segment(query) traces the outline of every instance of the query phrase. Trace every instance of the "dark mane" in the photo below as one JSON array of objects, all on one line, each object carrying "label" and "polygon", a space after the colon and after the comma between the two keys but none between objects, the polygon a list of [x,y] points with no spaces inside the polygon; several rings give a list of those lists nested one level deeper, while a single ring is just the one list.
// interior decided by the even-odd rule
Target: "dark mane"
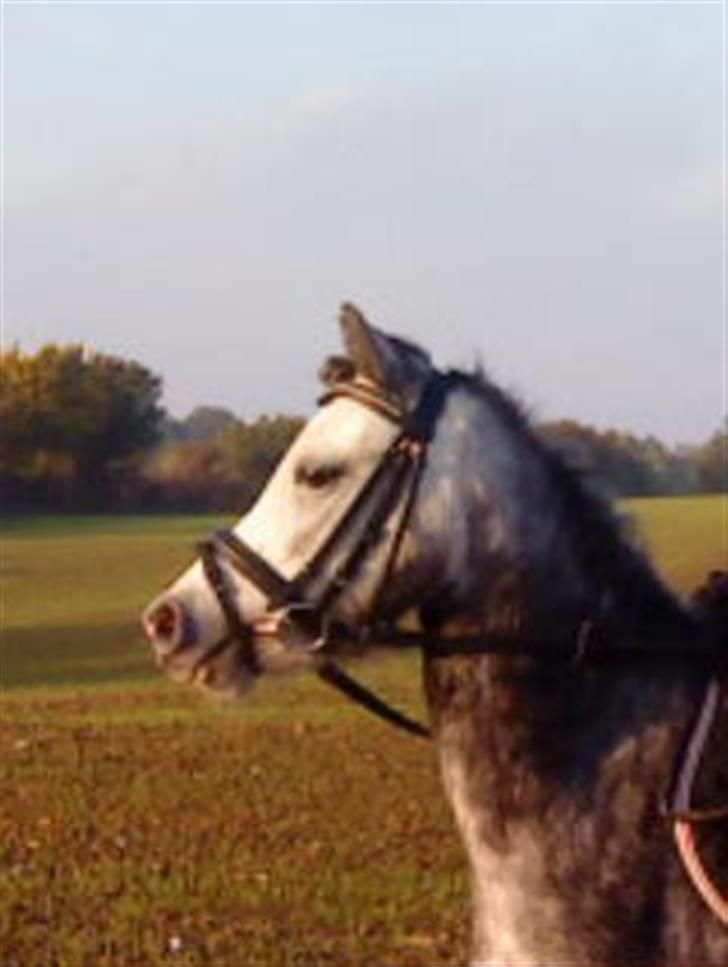
[{"label": "dark mane", "polygon": [[641,545],[640,536],[631,517],[614,506],[596,480],[585,469],[570,462],[565,453],[539,433],[522,403],[489,380],[481,367],[472,373],[457,373],[464,387],[481,399],[500,419],[505,426],[522,441],[542,466],[556,501],[568,539],[584,576],[589,579],[595,607],[604,608],[608,600],[613,609],[618,609],[627,624],[664,623],[673,627],[676,621],[692,627],[692,617],[658,576]]}]

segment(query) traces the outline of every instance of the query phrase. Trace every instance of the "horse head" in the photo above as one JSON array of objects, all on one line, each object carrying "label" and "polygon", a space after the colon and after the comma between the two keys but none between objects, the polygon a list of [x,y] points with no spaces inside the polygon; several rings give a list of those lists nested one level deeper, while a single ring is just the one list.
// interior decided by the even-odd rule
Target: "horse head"
[{"label": "horse head", "polygon": [[315,666],[326,625],[362,626],[381,616],[392,617],[417,603],[426,583],[430,590],[437,562],[426,540],[427,531],[420,508],[413,511],[415,488],[420,488],[417,434],[428,432],[446,397],[433,404],[431,388],[442,380],[425,352],[370,325],[355,307],[345,303],[339,316],[346,355],[331,357],[320,371],[324,387],[320,408],[293,443],[251,510],[231,529],[202,544],[200,556],[144,613],[143,624],[160,665],[174,678],[234,696],[245,692],[259,674]]}]

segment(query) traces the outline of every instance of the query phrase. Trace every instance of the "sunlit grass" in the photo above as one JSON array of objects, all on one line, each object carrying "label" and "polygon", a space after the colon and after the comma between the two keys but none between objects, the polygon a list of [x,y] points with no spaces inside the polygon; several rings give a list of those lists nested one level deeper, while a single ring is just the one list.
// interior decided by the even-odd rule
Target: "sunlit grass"
[{"label": "sunlit grass", "polygon": [[684,593],[691,593],[711,569],[728,569],[728,494],[680,499],[643,499],[626,502],[626,508],[635,518],[649,550],[659,569],[671,584]]},{"label": "sunlit grass", "polygon": [[207,704],[190,691],[161,683],[143,686],[17,690],[6,697],[0,752],[4,798],[0,822],[1,862],[0,963],[45,964],[154,964],[174,961],[176,943],[189,963],[218,965],[463,963],[467,938],[467,898],[462,857],[439,789],[433,751],[370,720],[316,683],[301,680],[287,688],[274,685],[244,709]]},{"label": "sunlit grass", "polygon": [[0,653],[0,680],[5,686],[36,683],[93,683],[105,680],[139,680],[154,674],[139,628],[138,617],[154,589],[159,588],[193,558],[193,542],[208,532],[220,518],[104,518],[46,518],[8,521],[3,535],[0,562],[2,585],[2,649]]},{"label": "sunlit grass", "polygon": [[[191,559],[193,542],[217,525],[219,518],[52,519],[11,522],[2,541],[2,731],[0,735],[0,963],[9,967],[153,967],[164,963],[224,967],[457,965],[467,961],[469,913],[464,862],[440,788],[432,749],[374,720],[311,677],[265,682],[245,705],[224,705],[160,678],[138,628],[138,615],[151,594]],[[630,503],[666,577],[685,593],[695,587],[710,568],[726,566],[725,503],[719,498]],[[421,715],[422,701],[417,657],[405,654],[363,664],[360,674],[402,707]]]}]

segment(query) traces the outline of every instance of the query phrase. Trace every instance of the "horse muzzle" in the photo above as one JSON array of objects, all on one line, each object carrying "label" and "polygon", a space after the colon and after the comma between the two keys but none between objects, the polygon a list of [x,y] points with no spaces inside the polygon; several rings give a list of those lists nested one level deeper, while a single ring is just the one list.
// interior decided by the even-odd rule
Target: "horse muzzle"
[{"label": "horse muzzle", "polygon": [[250,625],[237,620],[234,634],[229,631],[219,642],[206,648],[200,640],[196,622],[180,600],[171,595],[162,595],[149,606],[142,616],[143,628],[159,664],[166,669],[183,671],[186,667],[193,678],[202,667],[209,664],[222,648],[232,646],[235,641],[245,655],[245,662],[256,674],[260,673],[262,655],[266,652],[265,641],[275,642],[290,654],[313,654],[324,648],[328,641],[327,621],[314,606],[306,603],[293,603],[269,612]]}]

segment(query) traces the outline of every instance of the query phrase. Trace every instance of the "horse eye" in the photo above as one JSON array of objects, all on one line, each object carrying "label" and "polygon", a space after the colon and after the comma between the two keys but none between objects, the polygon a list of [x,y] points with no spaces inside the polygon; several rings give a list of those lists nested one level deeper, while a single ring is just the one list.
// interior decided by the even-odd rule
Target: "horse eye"
[{"label": "horse eye", "polygon": [[345,468],[340,464],[331,464],[315,466],[311,466],[304,464],[299,464],[295,470],[295,480],[297,484],[302,484],[315,489],[321,489],[343,476]]}]

